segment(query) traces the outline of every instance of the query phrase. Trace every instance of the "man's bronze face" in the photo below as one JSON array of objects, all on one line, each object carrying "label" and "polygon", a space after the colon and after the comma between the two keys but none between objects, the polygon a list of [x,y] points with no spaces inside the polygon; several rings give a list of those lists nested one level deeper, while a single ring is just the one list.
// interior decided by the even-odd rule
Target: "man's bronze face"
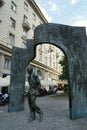
[{"label": "man's bronze face", "polygon": [[27,71],[30,75],[32,73],[33,69],[30,65],[28,68],[27,66]]}]

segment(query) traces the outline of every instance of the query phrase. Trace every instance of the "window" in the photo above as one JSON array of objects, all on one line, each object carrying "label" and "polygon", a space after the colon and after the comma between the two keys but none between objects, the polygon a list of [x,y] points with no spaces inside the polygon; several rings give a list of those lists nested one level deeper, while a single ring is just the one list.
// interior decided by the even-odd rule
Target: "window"
[{"label": "window", "polygon": [[40,21],[40,26],[42,24]]},{"label": "window", "polygon": [[11,59],[7,58],[5,58],[4,63],[4,68],[6,69],[10,69],[11,65]]},{"label": "window", "polygon": [[0,7],[1,7],[5,4],[4,0],[0,0]]},{"label": "window", "polygon": [[36,21],[36,16],[33,12],[33,20]]},{"label": "window", "polygon": [[14,35],[10,33],[9,36],[10,44],[13,45],[15,44],[15,36]]},{"label": "window", "polygon": [[25,29],[23,29],[23,36],[27,37],[27,30]]},{"label": "window", "polygon": [[35,28],[35,25],[32,25],[32,29],[34,32]]},{"label": "window", "polygon": [[42,54],[39,54],[39,61],[42,61]]},{"label": "window", "polygon": [[12,1],[11,5],[11,9],[15,12],[17,11],[17,7],[15,3]]},{"label": "window", "polygon": [[28,5],[25,1],[24,4],[24,8],[28,13]]},{"label": "window", "polygon": [[47,58],[46,56],[44,60],[46,61],[44,61],[46,65],[47,63]]},{"label": "window", "polygon": [[15,28],[16,24],[16,21],[12,18],[10,18],[10,26],[13,28]]},{"label": "window", "polygon": [[55,63],[53,63],[53,68],[55,68]]},{"label": "window", "polygon": [[49,61],[50,67],[51,65],[51,58]]},{"label": "window", "polygon": [[26,21],[28,19],[26,15],[25,14],[23,20]]},{"label": "window", "polygon": [[1,18],[0,20],[0,24],[2,22]]},{"label": "window", "polygon": [[24,42],[23,41],[22,48],[26,48],[26,43]]}]

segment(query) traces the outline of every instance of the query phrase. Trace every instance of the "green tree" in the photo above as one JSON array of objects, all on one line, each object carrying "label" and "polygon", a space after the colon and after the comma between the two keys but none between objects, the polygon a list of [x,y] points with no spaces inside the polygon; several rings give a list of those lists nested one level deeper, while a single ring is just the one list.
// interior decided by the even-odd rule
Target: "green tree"
[{"label": "green tree", "polygon": [[37,71],[38,76],[39,75],[41,75],[41,70],[39,68]]},{"label": "green tree", "polygon": [[63,80],[67,80],[68,78],[68,69],[67,60],[65,56],[63,56],[63,59],[59,61],[59,65],[60,63],[62,67],[62,74],[59,75],[59,79]]}]

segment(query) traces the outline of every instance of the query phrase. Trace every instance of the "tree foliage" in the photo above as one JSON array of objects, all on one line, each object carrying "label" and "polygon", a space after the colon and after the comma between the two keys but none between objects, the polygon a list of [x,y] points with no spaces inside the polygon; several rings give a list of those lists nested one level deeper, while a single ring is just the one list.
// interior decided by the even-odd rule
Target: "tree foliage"
[{"label": "tree foliage", "polygon": [[59,65],[60,63],[62,67],[62,72],[59,76],[59,79],[63,80],[67,80],[68,78],[68,69],[67,60],[65,56],[64,56],[62,60],[59,61]]}]

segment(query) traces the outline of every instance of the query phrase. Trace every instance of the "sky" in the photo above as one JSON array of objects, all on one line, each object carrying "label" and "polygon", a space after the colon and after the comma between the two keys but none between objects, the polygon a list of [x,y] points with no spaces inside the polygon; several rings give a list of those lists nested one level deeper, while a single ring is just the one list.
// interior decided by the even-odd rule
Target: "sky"
[{"label": "sky", "polygon": [[86,27],[86,33],[87,31],[87,9],[86,11],[87,5],[87,0],[35,0],[35,1],[48,21],[48,22],[52,23],[56,23],[61,24],[75,26],[79,26],[84,27],[82,26]]}]

